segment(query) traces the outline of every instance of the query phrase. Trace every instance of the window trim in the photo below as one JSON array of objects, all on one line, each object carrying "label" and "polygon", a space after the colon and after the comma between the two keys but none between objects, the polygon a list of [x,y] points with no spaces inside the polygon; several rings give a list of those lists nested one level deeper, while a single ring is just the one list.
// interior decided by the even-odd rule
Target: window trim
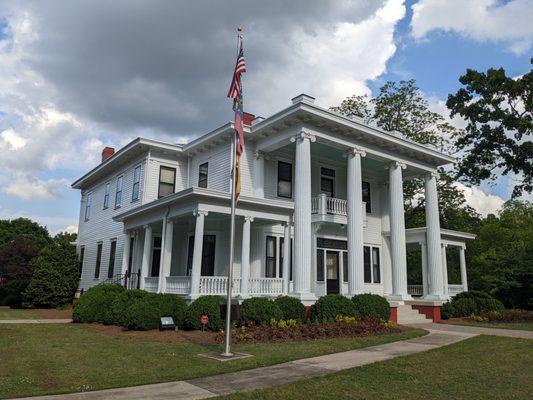
[{"label": "window trim", "polygon": [[110,188],[110,183],[109,181],[105,183],[104,193],[103,208],[104,210],[108,208],[109,206]]},{"label": "window trim", "polygon": [[[293,174],[293,163],[291,162],[281,160],[277,160],[277,197],[293,199],[293,183],[294,179]],[[290,173],[290,180],[284,180],[280,179],[280,164],[285,164],[291,167],[289,169]],[[280,182],[286,182],[290,183],[290,191],[289,195],[285,195],[280,193]]]},{"label": "window trim", "polygon": [[89,221],[90,217],[91,210],[92,206],[92,192],[88,192],[86,196],[85,213],[84,218],[85,216],[85,221]]},{"label": "window trim", "polygon": [[[368,283],[364,278],[364,284],[382,284],[381,279],[382,274],[381,263],[381,247],[379,246],[368,245],[364,245],[363,249],[368,249],[369,253],[370,280]],[[379,281],[376,281],[374,274],[374,250],[377,250],[377,255],[378,261],[377,266],[379,273]]]},{"label": "window trim", "polygon": [[[264,274],[265,278],[276,278],[278,271],[278,262],[277,255],[278,237],[273,235],[268,235],[267,233],[265,240],[265,267]],[[273,272],[274,276],[268,276],[267,273],[268,269],[267,269],[269,260],[274,262],[274,266]],[[274,245],[273,247],[274,251],[274,255],[268,256],[269,244],[268,246],[269,240],[274,240]]]},{"label": "window trim", "polygon": [[[132,202],[136,201],[140,199],[140,183],[142,170],[142,166],[143,165],[139,164],[133,168],[133,174],[132,195]],[[138,171],[138,176],[137,181],[135,177],[135,176],[137,169]],[[135,189],[137,185],[137,194],[135,197]]]},{"label": "window trim", "polygon": [[[371,205],[372,201],[371,188],[371,183],[368,181],[362,181],[362,189],[361,187],[362,193],[362,201],[365,202],[366,213],[370,214],[372,213],[372,209]],[[365,201],[365,195],[364,197],[363,187],[366,185],[368,185],[368,201]]]},{"label": "window trim", "polygon": [[83,270],[83,267],[85,255],[85,245],[81,245],[83,246],[80,246],[79,259],[79,269],[80,275]]},{"label": "window trim", "polygon": [[95,266],[94,277],[95,281],[100,279],[101,269],[101,262],[103,250],[103,242],[101,241],[97,243],[97,250]]},{"label": "window trim", "polygon": [[123,179],[124,175],[122,174],[118,176],[117,177],[116,182],[115,201],[115,209],[120,208],[122,203],[123,183]]},{"label": "window trim", "polygon": [[[110,240],[109,260],[108,267],[108,272],[107,274],[108,278],[112,278],[114,276],[114,272],[116,261],[117,239],[115,238]],[[113,266],[113,268],[110,267]]]},{"label": "window trim", "polygon": [[[319,183],[320,193],[323,193],[322,184],[322,180],[327,180],[331,182],[331,198],[335,198],[336,187],[335,189],[336,183],[336,169],[325,166],[320,166],[320,181]],[[332,175],[324,174],[324,170],[328,170],[333,172],[333,174]]]},{"label": "window trim", "polygon": [[[204,231],[202,247],[202,253],[200,270],[201,276],[215,276],[217,264],[216,265],[217,257],[217,241],[218,233],[211,231]],[[205,248],[205,237],[214,237],[214,241],[213,260],[213,275],[202,275],[203,266],[203,262],[205,254],[204,252]],[[186,276],[192,276],[192,266],[194,254],[194,246],[195,234],[189,232],[187,242],[187,253]]]},{"label": "window trim", "polygon": [[[208,186],[209,168],[209,162],[205,162],[201,164],[200,164],[198,168],[198,187],[205,188],[209,187]],[[202,172],[202,167],[204,167],[205,165],[205,172]]]},{"label": "window trim", "polygon": [[[158,188],[158,199],[175,193],[176,185],[177,170],[175,167],[171,167],[166,165],[160,165],[159,171]],[[161,185],[168,185],[170,186],[172,184],[165,182],[161,182],[161,173],[164,169],[169,171],[172,170],[174,174],[174,177],[172,185],[172,193],[169,194],[164,196],[161,195]]]},{"label": "window trim", "polygon": [[[161,271],[161,263],[160,263],[163,244],[163,239],[161,235],[157,234],[153,235],[152,239],[150,255],[150,260],[149,277],[160,277]],[[159,250],[159,266],[158,275],[153,275],[153,268],[154,252],[155,250]],[[160,239],[161,243],[160,246],[156,247],[155,244],[156,239]]]}]

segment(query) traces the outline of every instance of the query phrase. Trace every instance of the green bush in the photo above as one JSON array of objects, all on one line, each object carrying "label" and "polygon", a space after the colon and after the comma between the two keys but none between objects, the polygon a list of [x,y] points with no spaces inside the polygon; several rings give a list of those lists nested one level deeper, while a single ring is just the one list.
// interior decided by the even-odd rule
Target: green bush
[{"label": "green bush", "polygon": [[126,326],[126,313],[128,309],[134,302],[139,301],[147,301],[149,293],[143,290],[125,290],[116,296],[113,302],[111,307],[111,311],[108,316],[104,322],[105,323],[122,326]]},{"label": "green bush", "polygon": [[300,300],[296,298],[288,296],[280,296],[274,300],[281,310],[284,320],[288,320],[292,319],[301,322],[305,322],[307,315],[305,307]]},{"label": "green bush", "polygon": [[186,301],[182,298],[178,296],[171,294],[156,294],[158,295],[148,297],[150,301],[152,301],[158,310],[158,317],[172,317],[176,325],[181,328],[185,326],[185,320],[187,313],[187,306]]},{"label": "green bush", "polygon": [[124,287],[117,285],[98,285],[88,290],[74,303],[73,310],[73,321],[87,323],[98,322],[102,323],[105,321],[113,320],[110,315],[113,302],[119,294],[125,291]]},{"label": "green bush", "polygon": [[339,294],[334,294],[320,297],[311,309],[311,319],[318,322],[325,322],[334,321],[337,316],[342,316],[355,317],[356,315],[355,305],[351,300]]},{"label": "green bush", "polygon": [[453,318],[455,315],[455,308],[452,302],[450,301],[448,302],[443,304],[442,308],[441,309],[441,317],[442,319],[446,319]]},{"label": "green bush", "polygon": [[151,301],[155,298],[149,295],[153,299],[148,300],[148,298],[142,299],[136,301],[128,307],[125,313],[123,321],[126,328],[132,330],[149,330],[158,328],[159,324],[159,310],[155,301]]},{"label": "green bush", "polygon": [[253,322],[257,324],[268,323],[273,319],[277,321],[283,318],[283,313],[278,304],[271,300],[263,297],[257,297],[253,298],[247,299],[242,302],[240,315],[241,321],[246,323]]},{"label": "green bush", "polygon": [[390,307],[388,301],[384,297],[373,294],[360,294],[352,297],[352,301],[355,305],[356,317],[363,320],[375,319],[388,321],[390,318]]},{"label": "green bush", "polygon": [[502,311],[504,308],[503,303],[484,292],[471,290],[473,291],[464,292],[460,293],[455,296],[448,302],[444,304],[441,313],[441,318],[446,319],[453,317],[459,318],[464,317],[468,317],[472,315],[478,315],[487,313],[493,311]]},{"label": "green bush", "polygon": [[489,294],[483,291],[474,290],[470,290],[468,291],[459,293],[453,297],[452,301],[458,300],[463,298],[476,299],[493,299],[493,297]]},{"label": "green bush", "polygon": [[480,298],[474,301],[476,301],[477,308],[477,312],[478,314],[482,314],[495,311],[500,311],[504,310],[504,306],[503,303],[498,300],[494,298],[487,299],[483,298]]},{"label": "green bush", "polygon": [[220,303],[224,298],[221,296],[201,296],[191,303],[188,310],[185,323],[188,328],[193,329],[201,329],[200,317],[203,315],[207,315],[209,317],[209,321],[205,328],[215,331],[223,330],[224,321],[221,317],[220,307]]},{"label": "green bush", "polygon": [[466,317],[475,314],[477,314],[478,310],[477,304],[475,299],[471,298],[462,298],[458,300],[452,300],[453,308],[453,317]]}]

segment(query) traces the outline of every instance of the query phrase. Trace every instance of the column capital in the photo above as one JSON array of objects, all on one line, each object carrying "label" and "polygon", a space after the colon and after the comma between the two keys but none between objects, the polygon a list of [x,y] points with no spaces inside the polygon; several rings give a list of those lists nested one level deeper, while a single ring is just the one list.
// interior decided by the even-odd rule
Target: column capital
[{"label": "column capital", "polygon": [[250,222],[250,223],[254,221],[254,217],[250,216],[244,216],[244,221],[246,222]]},{"label": "column capital", "polygon": [[308,130],[302,129],[299,133],[292,137],[290,138],[291,142],[295,142],[299,141],[308,140],[311,142],[315,142],[316,140],[316,136],[312,134]]},{"label": "column capital", "polygon": [[427,180],[431,180],[433,178],[438,179],[439,175],[440,174],[436,171],[432,171],[425,174],[424,175],[424,179]]},{"label": "column capital", "polygon": [[208,215],[208,211],[202,210],[195,210],[194,212],[193,210],[193,215],[197,217],[201,215],[204,216],[204,217]]},{"label": "column capital", "polygon": [[269,160],[270,158],[270,156],[266,153],[265,152],[260,150],[256,150],[254,153],[254,157],[257,159],[259,159],[261,158],[265,160]]},{"label": "column capital", "polygon": [[365,157],[366,155],[366,151],[362,148],[358,146],[353,146],[355,147],[350,148],[344,152],[345,157],[353,157],[358,154],[359,155],[362,157]]},{"label": "column capital", "polygon": [[385,169],[395,169],[397,168],[406,169],[406,164],[403,162],[399,161],[395,160],[397,161],[393,161],[385,165]]}]

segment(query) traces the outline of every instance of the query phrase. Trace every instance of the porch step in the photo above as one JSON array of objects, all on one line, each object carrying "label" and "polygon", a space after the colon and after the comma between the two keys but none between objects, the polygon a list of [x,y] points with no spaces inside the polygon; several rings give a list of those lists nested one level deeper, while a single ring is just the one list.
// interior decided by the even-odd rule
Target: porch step
[{"label": "porch step", "polygon": [[420,314],[418,310],[412,309],[411,305],[404,305],[406,304],[398,306],[397,311],[397,316],[398,324],[407,324],[432,322],[432,320],[427,318],[424,314]]}]

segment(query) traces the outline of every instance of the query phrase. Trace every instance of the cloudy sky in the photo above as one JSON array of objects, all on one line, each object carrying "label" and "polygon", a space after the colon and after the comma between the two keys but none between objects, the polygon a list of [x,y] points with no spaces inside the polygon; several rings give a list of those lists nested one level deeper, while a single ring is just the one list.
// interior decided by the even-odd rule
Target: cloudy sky
[{"label": "cloudy sky", "polygon": [[[52,232],[76,229],[79,207],[79,193],[70,188],[70,183],[98,163],[102,148],[107,145],[118,147],[139,136],[182,143],[231,119],[230,105],[225,96],[234,61],[236,24],[244,27],[247,70],[245,83],[247,111],[265,116],[288,105],[291,98],[302,92],[313,95],[322,106],[336,105],[344,98],[353,94],[373,94],[386,80],[415,79],[435,110],[444,111],[445,97],[459,87],[457,79],[468,67],[480,70],[503,66],[510,75],[517,76],[528,71],[533,41],[533,2],[529,0],[426,0],[412,1],[392,0],[270,1],[253,3],[245,0],[209,1],[100,1],[0,1],[0,218],[30,217],[49,227]],[[508,179],[503,177],[494,185],[464,189],[471,205],[484,214],[495,211],[510,194]]]}]

